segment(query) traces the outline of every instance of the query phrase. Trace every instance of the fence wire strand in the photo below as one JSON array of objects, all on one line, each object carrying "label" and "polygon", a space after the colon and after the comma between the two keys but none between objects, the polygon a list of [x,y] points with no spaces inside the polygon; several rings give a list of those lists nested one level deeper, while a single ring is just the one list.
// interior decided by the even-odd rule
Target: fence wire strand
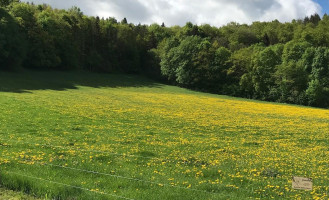
[{"label": "fence wire strand", "polygon": [[[149,184],[153,184],[159,186],[163,186],[170,187],[174,188],[187,190],[192,191],[205,193],[212,194],[216,194],[218,193],[208,191],[190,188],[173,185],[169,184],[152,181],[144,180],[141,179],[128,177],[117,175],[106,173],[88,170],[70,167],[43,162],[24,159],[19,158],[21,161],[26,162],[33,162],[37,163],[41,165],[45,165],[55,167],[72,170],[88,173],[94,174],[108,176],[123,179],[134,181],[147,183]],[[26,163],[21,163],[24,164],[28,164]],[[12,158],[7,158],[10,159]]]},{"label": "fence wire strand", "polygon": [[96,193],[113,197],[121,199],[130,200],[136,200],[134,199],[133,199],[117,195],[107,193],[99,191],[92,190],[87,188],[80,187],[58,182],[45,179],[38,177],[27,175],[22,174],[14,172],[6,171],[6,173],[11,174],[17,175],[20,176],[37,180],[46,181],[44,182],[49,182],[51,183],[60,185],[73,188]]}]

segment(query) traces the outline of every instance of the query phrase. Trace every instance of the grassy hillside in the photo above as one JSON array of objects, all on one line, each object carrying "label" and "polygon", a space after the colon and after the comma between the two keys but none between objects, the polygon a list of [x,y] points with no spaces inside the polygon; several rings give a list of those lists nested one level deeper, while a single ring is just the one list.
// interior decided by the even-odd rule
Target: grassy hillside
[{"label": "grassy hillside", "polygon": [[[240,199],[300,198],[305,199],[315,198],[322,199],[327,198],[329,180],[328,176],[329,152],[328,132],[329,111],[320,109],[262,102],[201,93],[156,83],[145,78],[131,75],[111,75],[70,72],[28,72],[23,74],[0,72],[0,183],[8,188],[27,192],[44,198],[67,199]],[[314,181],[314,191],[292,190],[291,185],[291,176],[311,177]]]}]

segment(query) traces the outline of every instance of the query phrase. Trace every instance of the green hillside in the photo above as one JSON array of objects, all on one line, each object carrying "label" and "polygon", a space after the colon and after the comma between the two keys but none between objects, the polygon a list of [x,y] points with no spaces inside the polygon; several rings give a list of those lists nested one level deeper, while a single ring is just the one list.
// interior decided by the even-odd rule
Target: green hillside
[{"label": "green hillside", "polygon": [[[328,191],[328,154],[329,110],[270,103],[196,92],[158,83],[140,76],[97,74],[81,72],[35,72],[29,71],[22,73],[0,72],[0,184],[4,187],[50,199],[141,199],[145,200],[164,199],[304,199],[326,199]],[[292,175],[313,178],[313,191],[293,190],[291,186]]]}]

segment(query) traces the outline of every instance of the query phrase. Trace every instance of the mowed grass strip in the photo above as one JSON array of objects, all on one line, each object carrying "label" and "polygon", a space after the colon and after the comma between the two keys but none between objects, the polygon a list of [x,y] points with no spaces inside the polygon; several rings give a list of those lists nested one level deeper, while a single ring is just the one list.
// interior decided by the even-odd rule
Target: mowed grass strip
[{"label": "mowed grass strip", "polygon": [[[0,183],[6,187],[36,195],[43,198],[58,199],[113,199],[117,198],[142,199],[274,199],[323,199],[327,198],[329,181],[328,175],[329,151],[328,133],[329,110],[262,102],[216,95],[201,93],[157,83],[140,76],[95,74],[80,72],[27,72],[23,73],[0,72]],[[294,190],[290,187],[292,176],[301,176],[313,178],[313,191]]]}]

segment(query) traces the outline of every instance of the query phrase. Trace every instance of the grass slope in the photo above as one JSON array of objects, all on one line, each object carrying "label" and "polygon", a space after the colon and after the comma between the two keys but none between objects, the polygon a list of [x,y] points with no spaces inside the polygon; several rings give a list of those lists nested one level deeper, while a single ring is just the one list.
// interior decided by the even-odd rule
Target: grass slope
[{"label": "grass slope", "polygon": [[[111,75],[70,72],[40,72],[10,73],[0,72],[0,183],[8,188],[23,191],[43,198],[56,199],[183,199],[284,199],[323,199],[327,198],[329,180],[328,176],[329,150],[328,134],[329,110],[269,103],[201,93],[156,83],[141,77],[129,75]],[[291,177],[295,175],[314,178],[314,191],[292,190]]]}]

